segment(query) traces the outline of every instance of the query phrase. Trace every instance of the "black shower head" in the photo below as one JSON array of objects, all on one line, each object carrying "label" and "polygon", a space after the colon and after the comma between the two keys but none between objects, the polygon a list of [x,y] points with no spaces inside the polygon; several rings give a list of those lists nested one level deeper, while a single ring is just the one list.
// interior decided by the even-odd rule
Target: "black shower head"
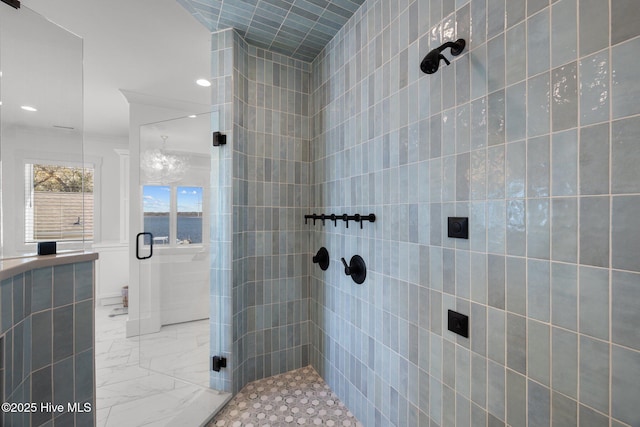
[{"label": "black shower head", "polygon": [[422,61],[420,67],[423,72],[427,74],[433,74],[438,70],[440,61],[443,59],[448,66],[450,63],[444,55],[442,55],[438,49],[434,49],[428,53]]},{"label": "black shower head", "polygon": [[459,55],[463,51],[466,44],[464,39],[459,39],[454,42],[446,42],[438,48],[432,50],[425,56],[420,65],[422,71],[427,74],[433,74],[438,70],[440,61],[444,60],[447,65],[451,64],[441,52],[447,48],[451,48],[451,54],[455,56]]}]

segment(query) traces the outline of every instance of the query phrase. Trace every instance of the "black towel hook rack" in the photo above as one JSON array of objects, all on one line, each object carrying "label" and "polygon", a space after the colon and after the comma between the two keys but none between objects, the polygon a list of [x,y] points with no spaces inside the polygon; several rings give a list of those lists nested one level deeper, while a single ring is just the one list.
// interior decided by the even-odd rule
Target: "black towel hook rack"
[{"label": "black towel hook rack", "polygon": [[307,225],[309,219],[313,220],[313,224],[315,225],[317,220],[321,220],[323,226],[326,225],[325,221],[328,220],[333,221],[335,227],[340,219],[345,222],[346,228],[349,228],[349,221],[353,221],[360,224],[360,228],[363,229],[363,222],[370,222],[372,223],[376,221],[376,215],[372,213],[364,215],[360,214],[350,215],[346,213],[342,214],[316,214],[316,213],[304,215],[305,223]]}]

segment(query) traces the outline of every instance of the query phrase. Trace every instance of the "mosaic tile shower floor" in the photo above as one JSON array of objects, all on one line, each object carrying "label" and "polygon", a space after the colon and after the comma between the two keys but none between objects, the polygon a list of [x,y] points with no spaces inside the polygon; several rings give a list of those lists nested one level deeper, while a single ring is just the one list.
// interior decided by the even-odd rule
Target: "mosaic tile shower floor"
[{"label": "mosaic tile shower floor", "polygon": [[214,418],[208,427],[259,427],[290,425],[302,425],[345,426],[362,427],[362,425],[331,390],[328,386],[312,367],[309,366],[247,384]]}]

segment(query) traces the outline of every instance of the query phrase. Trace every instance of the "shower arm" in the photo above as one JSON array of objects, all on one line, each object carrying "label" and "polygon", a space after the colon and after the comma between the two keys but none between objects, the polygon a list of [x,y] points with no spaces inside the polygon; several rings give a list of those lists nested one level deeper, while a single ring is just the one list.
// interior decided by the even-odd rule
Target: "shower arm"
[{"label": "shower arm", "polygon": [[463,50],[465,46],[465,42],[463,39],[459,39],[455,41],[450,41],[446,42],[438,48],[436,49],[440,52],[448,48],[451,48],[451,53],[454,57],[455,56],[459,55]]}]

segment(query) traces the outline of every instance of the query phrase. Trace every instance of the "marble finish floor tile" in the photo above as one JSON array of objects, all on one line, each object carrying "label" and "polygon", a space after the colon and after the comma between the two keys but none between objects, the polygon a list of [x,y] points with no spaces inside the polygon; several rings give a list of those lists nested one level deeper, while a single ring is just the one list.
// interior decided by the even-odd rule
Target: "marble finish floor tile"
[{"label": "marble finish floor tile", "polygon": [[140,337],[126,338],[125,333],[126,315],[109,317],[112,306],[96,306],[95,321],[96,334],[95,351],[96,383],[96,419],[98,427],[121,427],[200,426],[231,398],[230,393],[222,393],[208,388],[209,332],[208,320],[165,326],[160,332]]},{"label": "marble finish floor tile", "polygon": [[331,390],[324,381],[311,366],[302,368],[247,384],[215,417],[208,427],[234,427],[298,425],[349,426],[362,427],[362,425]]}]

